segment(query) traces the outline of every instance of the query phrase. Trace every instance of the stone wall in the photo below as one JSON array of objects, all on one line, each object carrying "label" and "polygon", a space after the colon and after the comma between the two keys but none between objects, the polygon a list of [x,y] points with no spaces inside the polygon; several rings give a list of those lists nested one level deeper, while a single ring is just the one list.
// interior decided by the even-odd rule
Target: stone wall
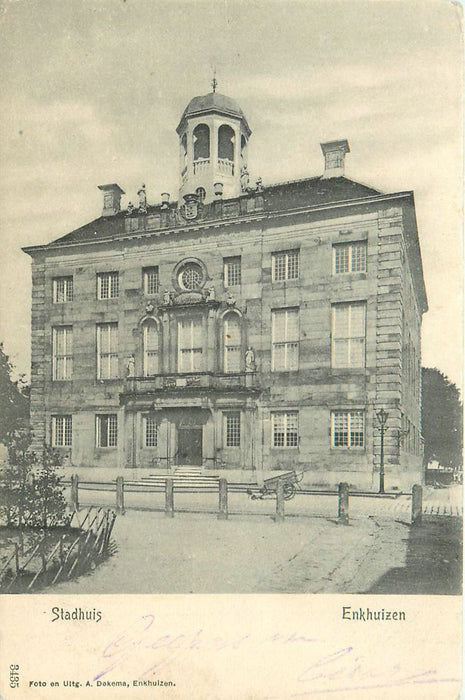
[{"label": "stone wall", "polygon": [[[253,346],[257,365],[257,391],[239,396],[219,392],[197,398],[212,417],[204,429],[204,442],[211,465],[313,470],[315,484],[337,483],[342,478],[353,485],[375,488],[379,461],[379,435],[374,412],[383,406],[389,413],[389,428],[386,438],[387,485],[399,483],[401,413],[406,411],[418,425],[418,392],[414,397],[403,381],[403,323],[410,325],[419,352],[419,316],[410,301],[402,316],[402,304],[413,297],[408,290],[410,275],[402,250],[404,237],[401,208],[377,210],[375,206],[351,210],[350,217],[342,208],[329,215],[262,217],[248,223],[224,222],[208,228],[166,232],[64,249],[50,249],[45,263],[36,259],[33,267],[32,416],[36,440],[50,439],[49,428],[52,414],[73,414],[73,463],[91,466],[155,466],[168,447],[175,452],[175,436],[166,414],[162,419],[157,450],[141,449],[140,412],[152,409],[153,397],[143,402],[122,405],[119,395],[127,390],[125,379],[127,358],[134,353],[136,377],[142,374],[141,322],[150,314],[158,317],[164,336],[162,370],[174,372],[174,328],[168,340],[169,315],[162,309],[163,289],[172,290],[172,271],[182,258],[199,258],[207,268],[209,285],[214,284],[217,304],[208,311],[205,371],[222,371],[221,314],[226,308],[226,290],[223,283],[223,257],[242,256],[242,285],[231,290],[244,321],[243,347]],[[366,368],[344,370],[331,368],[331,303],[354,301],[367,302]],[[300,311],[299,372],[271,372],[271,315],[272,309],[298,307]],[[333,409],[360,409],[366,412],[366,443],[363,449],[330,448],[330,416]],[[96,323],[119,322],[119,379],[103,381],[96,379]],[[74,366],[72,381],[52,382],[51,327],[72,323]],[[333,276],[332,250],[334,243],[367,240],[367,272]],[[296,448],[274,448],[271,444],[270,411],[299,410],[300,445]],[[293,248],[300,249],[300,279],[272,282],[271,253]],[[119,415],[119,448],[95,448],[95,414],[108,412]],[[242,447],[237,450],[224,448],[221,412],[229,406],[242,411]],[[121,279],[118,299],[96,300],[96,272],[117,271]],[[70,303],[52,304],[52,277],[73,274],[75,298]],[[160,271],[160,294],[147,297],[142,290],[142,268],[155,265]],[[157,395],[157,409],[170,408],[163,395]],[[184,404],[180,394],[171,408]],[[147,311],[149,301],[154,311]]]}]

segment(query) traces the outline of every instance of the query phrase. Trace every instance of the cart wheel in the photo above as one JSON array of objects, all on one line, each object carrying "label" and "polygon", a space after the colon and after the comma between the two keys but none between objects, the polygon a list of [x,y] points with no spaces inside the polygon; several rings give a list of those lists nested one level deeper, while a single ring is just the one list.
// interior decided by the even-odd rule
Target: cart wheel
[{"label": "cart wheel", "polygon": [[289,482],[287,482],[283,484],[283,494],[284,500],[289,500],[293,498],[295,494],[296,489],[294,484]]}]

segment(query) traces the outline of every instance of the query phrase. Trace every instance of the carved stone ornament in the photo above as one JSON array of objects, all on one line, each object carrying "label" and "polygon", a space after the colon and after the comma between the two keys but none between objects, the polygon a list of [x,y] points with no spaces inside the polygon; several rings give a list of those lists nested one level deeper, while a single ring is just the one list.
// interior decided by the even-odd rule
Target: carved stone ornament
[{"label": "carved stone ornament", "polygon": [[145,310],[147,314],[151,314],[153,313],[155,308],[153,304],[150,302],[146,305]]},{"label": "carved stone ornament", "polygon": [[140,189],[137,194],[138,194],[139,200],[139,212],[142,213],[146,213],[147,209],[147,200],[146,195],[145,184],[142,184],[141,188]]},{"label": "carved stone ornament", "polygon": [[235,306],[236,304],[236,300],[234,296],[233,296],[231,292],[227,292],[226,297],[226,304],[231,307]]},{"label": "carved stone ornament", "polygon": [[187,220],[194,220],[198,218],[199,212],[199,208],[198,195],[193,194],[189,195],[184,195],[185,203],[179,207],[179,211],[182,217]]},{"label": "carved stone ornament", "polygon": [[201,380],[200,376],[191,376],[186,378],[186,386],[200,386]]},{"label": "carved stone ornament", "polygon": [[252,372],[256,370],[255,356],[253,348],[249,346],[245,354],[245,364],[246,372]]},{"label": "carved stone ornament", "polygon": [[191,291],[185,291],[187,292],[182,292],[174,296],[173,301],[174,305],[195,304],[204,302],[205,298],[201,292]]},{"label": "carved stone ornament", "polygon": [[241,172],[240,179],[241,185],[241,189],[243,192],[247,191],[249,185],[250,179],[249,173],[247,169],[247,165],[246,164],[242,167]]},{"label": "carved stone ornament", "polygon": [[130,378],[135,376],[135,359],[134,355],[130,355],[128,358],[126,366],[127,377]]}]

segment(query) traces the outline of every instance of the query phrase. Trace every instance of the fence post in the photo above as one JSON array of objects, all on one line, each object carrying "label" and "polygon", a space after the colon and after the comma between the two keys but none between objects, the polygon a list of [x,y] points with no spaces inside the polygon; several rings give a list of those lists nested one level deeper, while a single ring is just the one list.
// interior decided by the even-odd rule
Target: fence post
[{"label": "fence post", "polygon": [[224,478],[219,478],[219,505],[218,520],[224,520],[228,519],[228,481]]},{"label": "fence post", "polygon": [[174,483],[173,478],[167,478],[165,481],[165,517],[174,517]]},{"label": "fence post", "polygon": [[283,483],[281,479],[278,479],[277,483],[276,494],[276,511],[275,522],[283,522],[285,517],[284,508],[284,494]]},{"label": "fence post", "polygon": [[349,485],[345,482],[340,482],[338,488],[338,520],[340,524],[349,525]]},{"label": "fence post", "polygon": [[116,509],[117,513],[123,514],[125,513],[124,502],[124,479],[121,475],[116,478]]},{"label": "fence post", "polygon": [[17,543],[15,543],[15,567],[16,575],[20,574],[19,573],[20,566],[19,565],[19,547]]},{"label": "fence post", "polygon": [[79,478],[77,474],[71,475],[71,488],[70,503],[70,507],[75,511],[79,512]]},{"label": "fence post", "polygon": [[422,486],[418,484],[414,484],[412,488],[411,520],[412,524],[421,523],[422,515]]}]

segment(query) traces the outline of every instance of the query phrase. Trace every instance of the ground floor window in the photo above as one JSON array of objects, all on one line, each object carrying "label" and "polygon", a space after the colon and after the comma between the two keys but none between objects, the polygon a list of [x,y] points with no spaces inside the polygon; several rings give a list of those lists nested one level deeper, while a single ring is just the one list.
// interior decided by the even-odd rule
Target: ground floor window
[{"label": "ground floor window", "polygon": [[345,410],[332,411],[331,418],[331,441],[332,447],[340,447],[351,448],[355,447],[362,448],[365,446],[365,415],[364,411],[358,410],[353,411]]},{"label": "ground floor window", "polygon": [[290,412],[271,412],[272,438],[272,447],[297,447],[299,438],[298,431],[298,411],[292,411]]},{"label": "ground floor window", "polygon": [[144,415],[143,418],[143,443],[144,447],[157,447],[157,433],[158,425],[156,420],[154,416]]},{"label": "ground floor window", "polygon": [[240,447],[241,431],[240,411],[235,412],[227,412],[223,414],[224,420],[224,436],[225,440],[224,443],[226,447]]},{"label": "ground floor window", "polygon": [[118,430],[117,419],[117,414],[103,414],[101,415],[97,415],[96,420],[96,443],[97,447],[117,447],[117,434]]},{"label": "ground floor window", "polygon": [[52,416],[52,447],[67,447],[72,445],[72,416],[68,415],[63,415],[59,416]]}]

